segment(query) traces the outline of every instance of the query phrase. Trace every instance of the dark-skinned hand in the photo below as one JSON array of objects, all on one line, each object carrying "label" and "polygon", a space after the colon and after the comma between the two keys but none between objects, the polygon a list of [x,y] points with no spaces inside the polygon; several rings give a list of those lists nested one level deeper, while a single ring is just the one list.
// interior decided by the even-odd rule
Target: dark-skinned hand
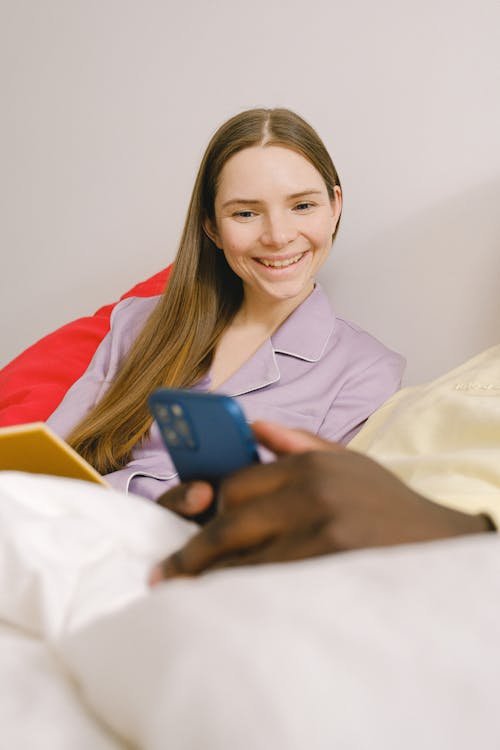
[{"label": "dark-skinned hand", "polygon": [[[179,550],[154,569],[150,577],[151,585],[172,577],[195,575],[214,568],[294,560],[349,550],[432,540],[492,530],[488,517],[462,513],[432,502],[409,488],[391,473],[368,457],[304,432],[265,422],[255,422],[252,427],[257,441],[279,456],[275,462],[248,467],[225,479],[219,487],[217,515]],[[160,498],[160,505],[188,517],[206,509],[213,500],[212,487],[203,481],[176,486]]]}]

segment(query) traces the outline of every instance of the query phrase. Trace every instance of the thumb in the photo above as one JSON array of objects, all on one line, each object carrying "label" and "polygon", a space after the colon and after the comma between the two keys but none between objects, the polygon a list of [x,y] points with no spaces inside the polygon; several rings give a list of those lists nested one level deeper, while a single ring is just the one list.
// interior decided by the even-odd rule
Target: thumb
[{"label": "thumb", "polygon": [[209,507],[213,500],[214,493],[211,485],[206,482],[195,481],[188,483],[182,483],[173,488],[159,497],[157,503],[163,507],[176,513],[189,517],[194,516],[204,511]]},{"label": "thumb", "polygon": [[345,450],[340,444],[328,441],[304,430],[293,429],[274,423],[263,421],[256,421],[251,425],[255,437],[257,441],[277,455],[282,455],[305,452],[314,450],[329,451],[335,452]]}]

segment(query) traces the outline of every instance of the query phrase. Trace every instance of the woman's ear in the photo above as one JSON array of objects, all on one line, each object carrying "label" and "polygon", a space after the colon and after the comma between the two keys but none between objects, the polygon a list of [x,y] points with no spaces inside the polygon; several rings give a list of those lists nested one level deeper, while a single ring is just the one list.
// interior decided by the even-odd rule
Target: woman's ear
[{"label": "woman's ear", "polygon": [[340,186],[336,185],[334,188],[334,197],[331,201],[332,210],[335,223],[335,227],[336,227],[341,215],[343,198],[342,197],[342,192]]},{"label": "woman's ear", "polygon": [[219,250],[221,245],[219,235],[216,228],[215,222],[214,222],[207,217],[203,221],[203,227],[204,231],[210,240],[216,245]]},{"label": "woman's ear", "polygon": [[342,192],[340,186],[336,185],[334,188],[334,197],[331,201],[332,214],[333,224],[333,232],[332,234],[334,238],[337,229],[341,214],[342,210],[342,205],[343,201],[342,196]]}]

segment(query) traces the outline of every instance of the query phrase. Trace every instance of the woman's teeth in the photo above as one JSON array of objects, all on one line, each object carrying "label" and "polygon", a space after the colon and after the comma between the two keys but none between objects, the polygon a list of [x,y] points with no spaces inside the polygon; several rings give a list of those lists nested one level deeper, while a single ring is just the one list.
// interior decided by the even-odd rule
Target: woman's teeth
[{"label": "woman's teeth", "polygon": [[297,255],[283,260],[276,260],[258,259],[260,263],[261,263],[267,267],[277,268],[281,268],[289,266],[297,262],[302,258],[305,253],[301,253]]}]

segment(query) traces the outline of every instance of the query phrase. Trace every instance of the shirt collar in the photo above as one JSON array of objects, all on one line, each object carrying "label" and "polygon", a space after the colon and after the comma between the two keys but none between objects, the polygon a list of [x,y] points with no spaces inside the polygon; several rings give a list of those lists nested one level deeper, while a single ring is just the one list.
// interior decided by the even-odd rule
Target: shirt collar
[{"label": "shirt collar", "polygon": [[286,354],[311,362],[320,361],[335,325],[335,316],[328,299],[320,285],[316,283],[312,292],[291,314],[271,337],[272,346],[275,352]]},{"label": "shirt collar", "polygon": [[274,334],[221,386],[220,391],[228,395],[237,396],[272,384],[280,380],[280,372],[276,354],[283,354],[310,362],[320,361],[335,326],[335,317],[326,295],[317,283],[312,293],[291,314]]}]

